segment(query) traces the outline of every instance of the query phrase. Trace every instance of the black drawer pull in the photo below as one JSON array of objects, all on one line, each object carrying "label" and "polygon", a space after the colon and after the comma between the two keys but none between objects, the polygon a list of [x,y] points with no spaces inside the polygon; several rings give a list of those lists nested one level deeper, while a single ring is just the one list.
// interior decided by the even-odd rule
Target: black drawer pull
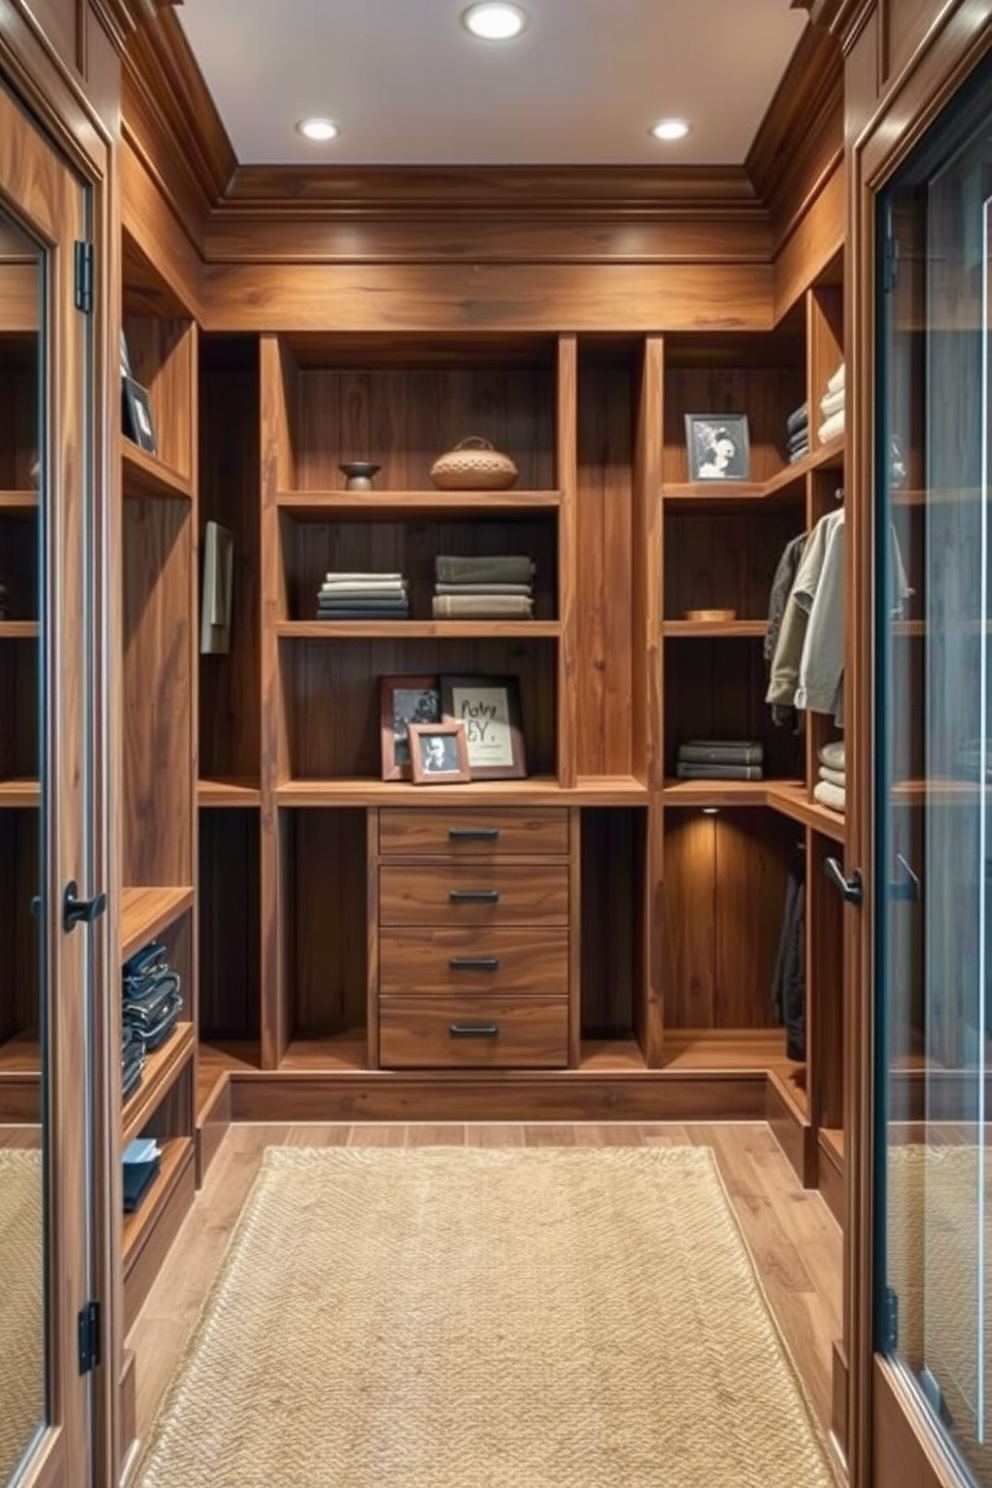
[{"label": "black drawer pull", "polygon": [[449,959],[449,968],[455,971],[477,971],[494,972],[498,970],[500,965],[500,959],[494,956],[490,957],[466,957],[454,956]]},{"label": "black drawer pull", "polygon": [[494,1039],[498,1037],[499,1031],[498,1025],[474,1025],[452,1024],[449,1028],[449,1035],[453,1038],[471,1038]]},{"label": "black drawer pull", "polygon": [[480,828],[476,829],[462,828],[450,828],[448,834],[451,841],[498,841],[500,833],[498,828]]},{"label": "black drawer pull", "polygon": [[499,892],[493,889],[488,890],[449,890],[449,902],[454,903],[485,903],[494,904],[499,901]]}]

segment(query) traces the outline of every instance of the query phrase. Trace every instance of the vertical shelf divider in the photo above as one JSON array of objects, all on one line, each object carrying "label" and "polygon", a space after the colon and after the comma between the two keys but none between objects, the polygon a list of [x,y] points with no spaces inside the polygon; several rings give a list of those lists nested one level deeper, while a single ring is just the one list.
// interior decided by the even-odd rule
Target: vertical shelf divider
[{"label": "vertical shelf divider", "polygon": [[577,780],[577,621],[575,582],[577,560],[575,503],[578,479],[578,356],[577,336],[570,334],[559,336],[557,367],[556,469],[561,498],[558,522],[558,571],[559,617],[561,624],[557,676],[557,763],[558,783],[564,789],[574,788]]}]

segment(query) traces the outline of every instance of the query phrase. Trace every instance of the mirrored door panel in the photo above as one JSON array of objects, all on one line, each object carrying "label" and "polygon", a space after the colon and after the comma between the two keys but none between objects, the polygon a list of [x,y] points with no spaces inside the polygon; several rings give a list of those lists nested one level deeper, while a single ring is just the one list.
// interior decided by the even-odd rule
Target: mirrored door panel
[{"label": "mirrored door panel", "polygon": [[86,837],[92,648],[89,624],[89,501],[85,428],[89,323],[76,305],[77,242],[86,237],[86,193],[15,100],[0,87],[0,1488],[12,1483],[89,1484],[89,1379],[78,1370],[78,1313],[91,1295],[88,1209],[91,940],[66,911],[66,886],[73,881],[84,895],[89,876]]}]

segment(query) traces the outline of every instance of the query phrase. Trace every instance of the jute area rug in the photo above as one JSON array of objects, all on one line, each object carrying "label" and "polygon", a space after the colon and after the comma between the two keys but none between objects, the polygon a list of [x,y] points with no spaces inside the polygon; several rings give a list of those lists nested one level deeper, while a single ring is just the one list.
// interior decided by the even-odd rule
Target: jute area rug
[{"label": "jute area rug", "polygon": [[45,1415],[44,1382],[43,1241],[43,1173],[41,1152],[36,1150],[0,1149],[0,1485],[8,1482]]},{"label": "jute area rug", "polygon": [[270,1149],[136,1474],[140,1488],[600,1488],[837,1488],[832,1470],[788,1355],[773,1323],[712,1157],[707,1149]]}]

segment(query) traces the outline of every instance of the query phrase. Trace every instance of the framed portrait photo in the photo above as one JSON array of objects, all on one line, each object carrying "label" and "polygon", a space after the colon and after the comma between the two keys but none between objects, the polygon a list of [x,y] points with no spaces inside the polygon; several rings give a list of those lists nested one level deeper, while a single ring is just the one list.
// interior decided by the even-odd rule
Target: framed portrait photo
[{"label": "framed portrait photo", "polygon": [[748,418],[743,414],[698,414],[686,413],[685,421],[690,481],[718,480],[745,481],[750,480],[750,460]]},{"label": "framed portrait photo", "polygon": [[526,774],[526,760],[520,708],[518,679],[514,676],[442,676],[441,681],[442,716],[445,720],[460,723],[465,731],[469,763],[473,779],[524,778]]},{"label": "framed portrait photo", "polygon": [[126,376],[122,378],[123,398],[123,432],[142,449],[152,454],[158,453],[150,402],[148,392],[131,377]]},{"label": "framed portrait photo", "polygon": [[380,720],[382,771],[383,781],[413,779],[409,732],[411,723],[428,724],[441,722],[441,703],[439,681],[436,676],[385,676],[380,679]]},{"label": "framed portrait photo", "polygon": [[465,731],[460,723],[441,722],[437,723],[411,723],[408,727],[413,781],[421,785],[463,783],[471,780]]}]

